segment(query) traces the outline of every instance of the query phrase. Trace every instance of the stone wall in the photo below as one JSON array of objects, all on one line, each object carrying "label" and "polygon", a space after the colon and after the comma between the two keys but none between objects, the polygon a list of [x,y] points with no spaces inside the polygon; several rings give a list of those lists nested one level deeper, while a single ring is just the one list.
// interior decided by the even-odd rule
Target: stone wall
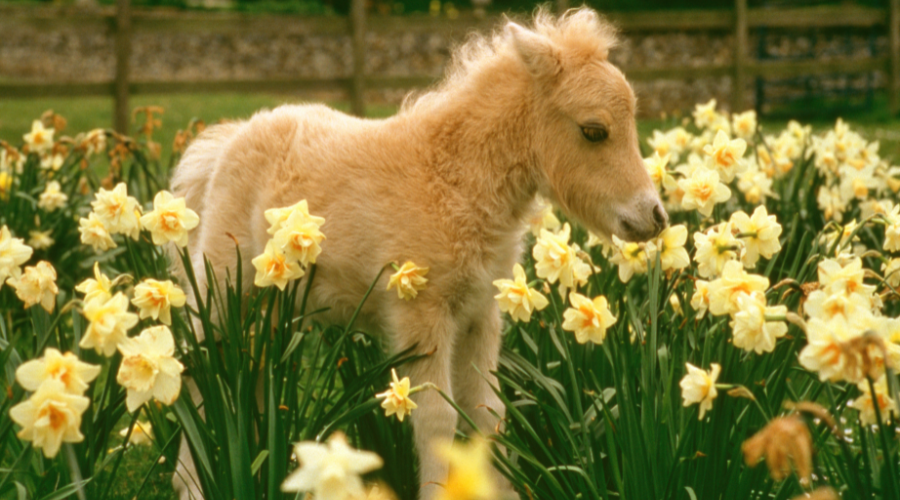
[{"label": "stone wall", "polygon": [[[172,34],[137,32],[133,39],[132,74],[135,81],[254,79],[302,77],[346,77],[351,71],[350,37],[340,32],[323,33],[295,31],[287,33],[261,34],[247,31],[235,34],[184,33]],[[113,38],[107,29],[84,30],[74,26],[46,28],[39,23],[22,23],[0,15],[0,81],[110,81],[114,73]],[[732,59],[732,36],[725,32],[656,32],[652,33],[623,33],[621,45],[612,52],[611,58],[619,67],[646,68],[679,66],[728,65]],[[413,19],[408,30],[373,30],[367,35],[368,53],[366,67],[369,75],[390,76],[440,76],[452,47],[460,39],[447,33],[417,29]],[[823,60],[844,56],[866,57],[887,54],[887,38],[860,31],[819,30],[800,32],[753,32],[750,42],[753,57],[813,57]],[[731,78],[724,77],[674,81],[634,82],[642,116],[658,116],[662,113],[689,109],[696,103],[715,98],[727,106],[731,93]],[[858,93],[868,85],[884,87],[885,75],[875,74],[871,78],[825,77],[816,78],[812,88],[847,87]],[[802,94],[811,82],[805,81],[792,86],[770,90],[766,96],[783,98]],[[399,102],[408,91],[397,89],[369,93],[368,99],[385,102]],[[748,88],[749,103],[753,104],[754,88]]]}]

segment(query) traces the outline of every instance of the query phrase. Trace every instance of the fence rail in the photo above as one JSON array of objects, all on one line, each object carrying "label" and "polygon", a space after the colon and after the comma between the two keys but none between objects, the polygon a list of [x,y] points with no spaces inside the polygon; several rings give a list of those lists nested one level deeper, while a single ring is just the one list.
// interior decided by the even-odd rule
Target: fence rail
[{"label": "fence rail", "polygon": [[[458,38],[473,30],[488,30],[496,26],[497,18],[477,18],[468,15],[452,20],[420,16],[397,17],[365,16],[364,0],[351,0],[351,15],[347,17],[304,18],[300,17],[227,13],[171,13],[131,9],[130,0],[117,0],[117,6],[93,12],[47,8],[0,7],[0,15],[24,26],[33,26],[42,30],[86,30],[115,36],[115,79],[108,82],[0,83],[0,96],[19,98],[53,96],[110,95],[116,99],[115,127],[124,132],[128,125],[128,99],[130,95],[152,93],[243,91],[312,91],[345,88],[350,98],[352,112],[362,115],[365,111],[364,94],[366,89],[409,88],[426,86],[434,82],[433,76],[388,77],[365,75],[364,62],[366,55],[365,37],[367,33],[387,34],[399,32],[435,32]],[[845,5],[797,8],[747,9],[747,0],[736,0],[733,10],[615,13],[607,16],[625,32],[690,31],[721,31],[734,33],[734,55],[732,63],[690,67],[684,66],[623,68],[630,80],[688,79],[729,76],[733,78],[732,106],[736,109],[744,108],[746,82],[758,76],[785,78],[822,74],[884,71],[888,78],[889,107],[893,115],[900,111],[900,0],[888,0],[885,9]],[[346,77],[197,81],[133,81],[128,66],[134,33],[287,34],[347,34],[352,42],[352,73]],[[760,27],[801,29],[839,27],[884,29],[888,37],[889,55],[869,58],[837,58],[825,61],[759,61],[749,57],[748,42],[750,30]],[[557,5],[563,9],[567,1],[557,0]]]}]

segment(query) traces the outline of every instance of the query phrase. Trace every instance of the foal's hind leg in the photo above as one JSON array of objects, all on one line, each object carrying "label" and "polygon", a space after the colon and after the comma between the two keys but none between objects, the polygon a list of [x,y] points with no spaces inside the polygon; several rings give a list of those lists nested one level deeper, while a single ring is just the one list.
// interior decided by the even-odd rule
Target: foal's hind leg
[{"label": "foal's hind leg", "polygon": [[[453,364],[453,386],[457,404],[467,414],[482,433],[486,435],[499,432],[500,421],[505,415],[505,405],[490,387],[499,385],[494,373],[497,369],[500,351],[501,337],[500,333],[502,321],[499,311],[495,304],[465,332],[460,337],[456,343]],[[514,493],[510,483],[498,470],[494,469],[492,473],[495,484],[501,492],[508,495]],[[464,419],[461,425],[465,429],[470,427]],[[499,415],[500,419],[494,416],[492,411]],[[501,446],[501,453],[505,451]]]}]

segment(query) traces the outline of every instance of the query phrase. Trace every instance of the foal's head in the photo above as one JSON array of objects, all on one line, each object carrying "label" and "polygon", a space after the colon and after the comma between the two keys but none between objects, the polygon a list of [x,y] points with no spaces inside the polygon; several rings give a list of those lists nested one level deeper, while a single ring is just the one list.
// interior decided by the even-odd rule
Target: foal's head
[{"label": "foal's head", "polygon": [[639,148],[635,119],[636,100],[633,91],[622,73],[608,61],[609,48],[616,43],[614,29],[589,9],[572,10],[557,20],[543,13],[537,14],[534,29],[527,29],[510,21],[504,30],[513,56],[520,60],[524,75],[532,83],[528,86],[533,106],[531,120],[534,154],[543,178],[538,190],[594,231],[608,235],[613,234],[627,240],[647,240],[663,229],[667,222],[667,215],[643,163]]}]

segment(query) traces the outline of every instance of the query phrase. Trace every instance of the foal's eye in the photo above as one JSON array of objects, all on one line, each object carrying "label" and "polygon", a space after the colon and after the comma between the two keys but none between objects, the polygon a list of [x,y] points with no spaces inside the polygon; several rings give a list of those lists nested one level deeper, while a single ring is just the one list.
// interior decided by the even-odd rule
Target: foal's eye
[{"label": "foal's eye", "polygon": [[582,126],[581,129],[583,135],[588,141],[593,142],[600,142],[608,138],[608,132],[606,128],[595,126]]}]

